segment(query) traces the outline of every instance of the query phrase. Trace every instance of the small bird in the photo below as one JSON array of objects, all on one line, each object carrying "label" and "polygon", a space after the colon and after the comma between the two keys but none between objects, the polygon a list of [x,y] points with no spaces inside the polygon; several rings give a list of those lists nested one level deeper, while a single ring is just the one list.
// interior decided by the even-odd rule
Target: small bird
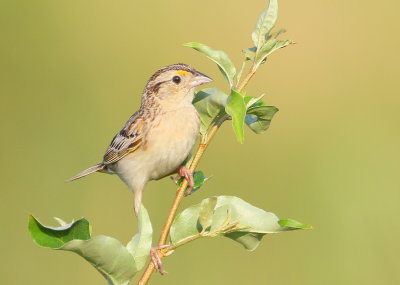
[{"label": "small bird", "polygon": [[137,216],[141,203],[143,190],[147,182],[151,180],[157,180],[175,173],[186,178],[190,187],[194,187],[193,176],[190,170],[183,165],[184,162],[189,155],[194,145],[199,132],[200,122],[199,116],[192,102],[194,98],[194,90],[197,86],[211,82],[213,80],[186,64],[173,64],[160,69],[154,73],[148,81],[143,92],[140,109],[130,117],[123,127],[112,140],[105,154],[101,163],[87,169],[67,181],[73,181],[95,172],[103,172],[118,175],[134,193],[134,211]]}]

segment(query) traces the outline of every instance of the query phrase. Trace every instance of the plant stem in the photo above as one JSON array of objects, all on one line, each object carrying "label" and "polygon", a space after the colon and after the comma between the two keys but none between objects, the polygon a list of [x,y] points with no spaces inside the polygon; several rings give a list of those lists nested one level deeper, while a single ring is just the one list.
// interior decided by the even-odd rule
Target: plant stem
[{"label": "plant stem", "polygon": [[240,80],[244,70],[246,63],[246,61],[243,61],[241,68],[238,74],[237,75],[237,84],[239,84]]},{"label": "plant stem", "polygon": [[[167,240],[168,235],[179,206],[181,202],[185,195],[185,191],[188,185],[187,179],[184,179],[182,183],[178,189],[177,189],[175,198],[167,214],[166,220],[162,230],[158,244],[160,246],[165,244]],[[206,149],[215,135],[219,128],[222,124],[227,118],[226,116],[223,116],[213,125],[207,133],[207,137],[202,137],[198,148],[189,168],[191,172],[194,172],[198,164]],[[151,277],[155,270],[154,264],[150,261],[137,285],[146,285],[149,281]],[[240,93],[247,84],[256,71],[253,66],[247,75],[237,88]],[[165,257],[165,252],[159,251],[161,253],[160,258]]]},{"label": "plant stem", "polygon": [[248,73],[241,83],[239,84],[237,89],[240,93],[248,83],[249,81],[256,72],[257,69],[256,69],[254,65],[253,65],[251,69],[250,69]]},{"label": "plant stem", "polygon": [[168,253],[183,245],[200,238],[204,237],[202,233],[199,233],[195,235],[185,239],[177,243],[166,248],[162,250],[166,256]]}]

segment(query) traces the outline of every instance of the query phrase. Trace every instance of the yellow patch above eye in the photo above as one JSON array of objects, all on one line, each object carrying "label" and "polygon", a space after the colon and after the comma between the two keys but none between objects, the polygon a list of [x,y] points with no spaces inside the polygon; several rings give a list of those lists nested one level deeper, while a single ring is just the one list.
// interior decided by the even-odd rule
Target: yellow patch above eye
[{"label": "yellow patch above eye", "polygon": [[187,76],[190,75],[190,72],[189,72],[182,70],[178,70],[177,73],[183,76]]}]

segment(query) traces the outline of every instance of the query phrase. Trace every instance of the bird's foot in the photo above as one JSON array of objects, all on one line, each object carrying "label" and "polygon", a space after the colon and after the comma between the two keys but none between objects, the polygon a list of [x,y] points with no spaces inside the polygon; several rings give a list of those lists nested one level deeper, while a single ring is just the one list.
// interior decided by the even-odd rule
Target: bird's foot
[{"label": "bird's foot", "polygon": [[186,190],[185,195],[189,195],[192,193],[194,186],[194,181],[193,174],[190,169],[185,166],[181,166],[178,170],[178,175],[172,180],[176,183],[182,177],[184,177],[188,182],[188,187]]},{"label": "bird's foot", "polygon": [[[159,254],[159,250],[169,247],[171,245],[160,245],[162,246],[153,247],[151,248],[150,253],[151,259],[156,269],[157,270],[158,270],[161,275],[167,274],[169,272],[166,272],[163,268],[163,266],[160,255]],[[172,253],[171,251],[169,254]],[[166,256],[165,253],[164,256]]]}]

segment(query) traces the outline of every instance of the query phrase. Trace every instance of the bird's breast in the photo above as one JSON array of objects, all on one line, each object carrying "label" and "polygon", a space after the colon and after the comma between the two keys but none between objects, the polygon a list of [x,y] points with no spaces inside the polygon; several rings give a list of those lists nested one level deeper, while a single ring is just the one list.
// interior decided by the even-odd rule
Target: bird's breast
[{"label": "bird's breast", "polygon": [[181,110],[167,112],[160,115],[154,127],[150,129],[146,137],[143,151],[149,153],[149,156],[151,167],[149,167],[149,179],[159,179],[169,174],[177,169],[188,156],[194,145],[199,131],[200,121],[197,112],[191,104],[190,107],[179,109]]}]

